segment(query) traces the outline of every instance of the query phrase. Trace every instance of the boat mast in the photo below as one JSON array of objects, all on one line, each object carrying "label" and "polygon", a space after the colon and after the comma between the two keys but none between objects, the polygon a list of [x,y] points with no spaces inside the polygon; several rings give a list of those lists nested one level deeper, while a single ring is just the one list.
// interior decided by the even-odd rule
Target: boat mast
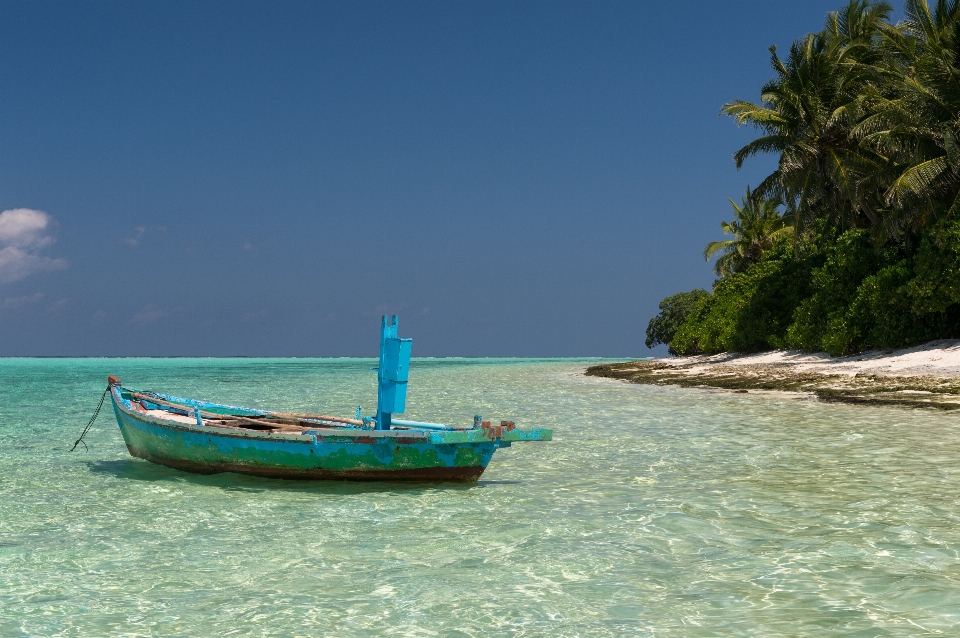
[{"label": "boat mast", "polygon": [[382,319],[378,376],[378,405],[376,423],[376,430],[389,430],[391,426],[391,418],[394,413],[404,413],[412,343],[412,339],[402,339],[398,337],[398,317],[394,315],[389,325],[385,314]]}]

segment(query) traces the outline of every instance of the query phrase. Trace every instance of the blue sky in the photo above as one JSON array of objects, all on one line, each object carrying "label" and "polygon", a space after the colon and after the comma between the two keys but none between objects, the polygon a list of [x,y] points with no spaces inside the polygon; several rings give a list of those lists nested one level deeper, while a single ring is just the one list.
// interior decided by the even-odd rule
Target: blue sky
[{"label": "blue sky", "polygon": [[770,160],[755,160],[738,173],[730,156],[753,135],[717,113],[723,103],[735,98],[758,99],[760,85],[770,77],[767,49],[815,31],[840,1],[733,0],[721,3],[587,2],[183,2],[0,2],[0,210],[43,211],[0,226],[0,333],[0,355],[374,356],[381,313],[400,314],[402,334],[415,338],[414,356],[645,356],[644,329],[663,296],[712,284],[712,270],[700,255],[706,242],[722,238],[718,222],[729,217],[729,203],[773,168]]}]

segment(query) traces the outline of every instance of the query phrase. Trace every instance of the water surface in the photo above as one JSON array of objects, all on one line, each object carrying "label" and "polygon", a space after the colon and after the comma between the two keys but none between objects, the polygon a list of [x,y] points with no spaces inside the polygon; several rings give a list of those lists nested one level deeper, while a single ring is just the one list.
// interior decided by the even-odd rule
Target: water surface
[{"label": "water surface", "polygon": [[469,424],[474,414],[554,428],[554,442],[501,449],[477,486],[285,482],[232,475],[194,476],[129,458],[111,413],[105,412],[87,438],[89,450],[67,451],[95,406],[110,373],[132,387],[258,407],[353,414],[359,402],[369,415],[375,406],[375,377],[367,360],[148,359],[0,359],[0,636],[682,636],[913,635],[960,634],[960,415],[629,384],[581,376],[586,362],[511,360],[414,360],[406,418]]}]

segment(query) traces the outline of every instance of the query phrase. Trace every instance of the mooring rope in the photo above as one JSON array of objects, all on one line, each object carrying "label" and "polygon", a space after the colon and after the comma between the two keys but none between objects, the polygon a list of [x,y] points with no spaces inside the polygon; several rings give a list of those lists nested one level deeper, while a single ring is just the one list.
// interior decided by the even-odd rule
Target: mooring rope
[{"label": "mooring rope", "polygon": [[87,451],[89,449],[83,439],[89,429],[93,424],[99,415],[107,394],[110,390],[109,384],[102,395],[98,405],[93,415],[83,430],[80,436],[76,441],[70,451],[71,453],[81,442],[84,446]]}]

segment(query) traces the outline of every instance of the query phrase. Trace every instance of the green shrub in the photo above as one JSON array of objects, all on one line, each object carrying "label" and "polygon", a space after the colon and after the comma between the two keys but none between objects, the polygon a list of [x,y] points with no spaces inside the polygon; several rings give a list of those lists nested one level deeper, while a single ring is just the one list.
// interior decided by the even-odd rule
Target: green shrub
[{"label": "green shrub", "polygon": [[810,275],[815,259],[798,259],[780,250],[744,271],[721,279],[715,284],[713,297],[707,302],[701,303],[680,329],[671,345],[674,351],[684,354],[713,353],[728,351],[747,353],[782,347],[787,329],[796,308],[809,293]]},{"label": "green shrub", "polygon": [[945,221],[937,224],[922,239],[916,254],[914,277],[906,286],[905,291],[913,300],[912,310],[918,314],[946,312],[949,306],[960,303],[960,221]]},{"label": "green shrub", "polygon": [[835,357],[873,348],[899,348],[923,340],[926,333],[924,327],[911,312],[909,299],[904,293],[904,287],[911,277],[912,269],[908,260],[903,260],[863,279],[848,309],[832,312],[822,340],[822,348]]},{"label": "green shrub", "polygon": [[841,235],[833,245],[821,252],[797,256],[790,245],[782,242],[746,270],[717,280],[712,295],[700,290],[696,299],[686,298],[684,321],[677,327],[678,314],[672,315],[670,346],[671,353],[685,355],[726,352],[746,353],[781,348],[828,352],[836,357],[869,349],[891,349],[911,346],[935,339],[960,337],[960,221],[941,221],[910,244],[892,245],[876,249],[868,230],[851,230]]},{"label": "green shrub", "polygon": [[680,327],[671,341],[669,350],[671,354],[685,356],[703,354],[700,344],[700,328],[710,313],[715,300],[714,295],[709,295],[699,300],[696,307],[688,316],[686,320]]},{"label": "green shrub", "polygon": [[[702,289],[698,289],[689,292],[679,293],[666,298],[660,302],[658,315],[651,319],[646,330],[646,339],[645,344],[649,349],[659,344],[665,344],[669,346],[681,325],[686,321],[688,317],[696,308],[700,300],[710,297],[710,293]],[[676,354],[671,348],[671,354]]]},{"label": "green shrub", "polygon": [[844,233],[826,253],[823,265],[813,270],[810,282],[811,295],[802,301],[795,310],[791,323],[787,329],[782,346],[794,349],[816,351],[827,349],[825,342],[830,332],[839,330],[844,335],[843,321],[850,304],[855,297],[859,287],[866,278],[878,272],[886,255],[877,252],[867,230],[857,229]]}]

